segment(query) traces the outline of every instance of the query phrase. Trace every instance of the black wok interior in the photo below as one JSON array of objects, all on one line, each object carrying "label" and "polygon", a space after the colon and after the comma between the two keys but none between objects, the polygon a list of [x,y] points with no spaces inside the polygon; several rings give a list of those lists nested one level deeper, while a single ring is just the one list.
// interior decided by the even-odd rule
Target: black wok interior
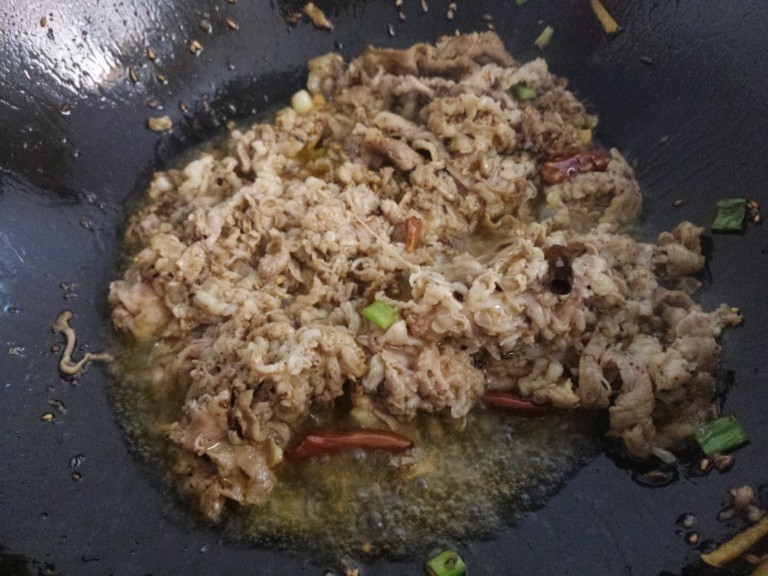
[{"label": "black wok interior", "polygon": [[[586,0],[531,0],[519,7],[514,0],[458,0],[454,20],[445,18],[449,0],[429,0],[429,13],[422,14],[418,0],[404,0],[405,21],[399,21],[394,0],[316,0],[336,25],[334,32],[316,29],[305,19],[292,28],[284,18],[301,4],[262,0],[85,0],[75,3],[6,0],[0,16],[0,428],[0,574],[200,575],[205,574],[322,574],[339,566],[301,550],[241,547],[225,542],[216,528],[197,526],[132,453],[109,402],[107,369],[93,365],[75,382],[61,379],[51,347],[61,341],[49,328],[63,308],[73,309],[81,348],[102,349],[110,340],[106,299],[109,280],[116,274],[123,221],[153,173],[179,153],[222,131],[228,119],[245,119],[286,101],[302,84],[307,58],[337,49],[349,59],[370,45],[403,47],[448,33],[486,29],[489,19],[518,60],[542,56],[602,118],[597,135],[603,144],[620,148],[636,167],[646,198],[642,236],[649,240],[684,218],[707,226],[718,199],[746,195],[768,207],[768,8],[762,0],[726,2],[605,0],[624,31],[612,40],[605,37]],[[759,488],[763,505],[768,504],[768,240],[765,226],[750,226],[743,235],[707,235],[708,265],[699,299],[708,310],[725,301],[742,309],[746,323],[723,337],[724,412],[738,414],[752,442],[737,452],[733,471],[700,476],[681,466],[679,481],[660,489],[635,484],[632,469],[606,455],[593,460],[541,509],[522,516],[509,528],[486,541],[458,543],[472,575],[614,574],[618,575],[705,574],[697,548],[686,543],[676,519],[682,512],[694,512],[703,541],[721,541],[740,527],[715,520],[729,487],[749,483]],[[420,557],[409,561],[373,560],[362,565],[362,575],[423,574]],[[174,131],[161,135],[145,129],[148,115],[171,115]],[[551,45],[541,54],[532,43],[547,23],[556,29]],[[749,567],[738,563],[717,574],[746,574]],[[205,47],[197,58],[186,46],[193,37]],[[212,23],[211,34],[198,27],[204,17]],[[148,45],[159,55],[154,63],[145,56]],[[56,414],[53,422],[40,421],[46,411]],[[80,465],[70,466],[75,455],[84,455]]]}]

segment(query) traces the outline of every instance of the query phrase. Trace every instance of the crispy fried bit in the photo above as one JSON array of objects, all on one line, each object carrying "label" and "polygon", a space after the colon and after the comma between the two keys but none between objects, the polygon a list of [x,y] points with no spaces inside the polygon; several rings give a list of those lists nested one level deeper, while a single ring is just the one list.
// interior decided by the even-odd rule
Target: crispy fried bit
[{"label": "crispy fried bit", "polygon": [[170,131],[173,127],[173,122],[170,116],[164,115],[165,116],[153,117],[149,117],[147,121],[147,127],[151,130],[159,133],[166,132]]},{"label": "crispy fried bit", "polygon": [[334,26],[332,22],[328,19],[323,11],[313,3],[309,2],[304,6],[303,11],[311,20],[315,27],[329,30],[333,30]]},{"label": "crispy fried bit", "polygon": [[59,317],[52,328],[55,333],[61,333],[65,335],[66,339],[66,345],[61,357],[59,364],[59,371],[68,376],[78,375],[86,366],[90,362],[109,362],[113,360],[112,355],[107,353],[93,353],[89,352],[85,353],[82,359],[76,362],[73,361],[72,356],[76,343],[76,334],[70,323],[73,313],[66,309]]},{"label": "crispy fried bit", "polygon": [[189,42],[188,46],[189,50],[193,55],[198,56],[202,52],[203,48],[202,44],[197,40],[194,39]]}]

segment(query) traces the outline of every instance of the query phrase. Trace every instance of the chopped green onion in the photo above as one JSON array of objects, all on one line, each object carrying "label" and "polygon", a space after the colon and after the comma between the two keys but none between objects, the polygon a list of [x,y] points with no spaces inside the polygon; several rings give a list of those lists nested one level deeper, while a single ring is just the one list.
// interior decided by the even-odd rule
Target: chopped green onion
[{"label": "chopped green onion", "polygon": [[616,21],[606,9],[599,0],[590,0],[592,8],[605,32],[609,37],[619,33],[622,30]]},{"label": "chopped green onion", "polygon": [[516,2],[517,6],[521,6],[523,5],[528,1],[526,0],[516,0]]},{"label": "chopped green onion", "polygon": [[719,418],[702,426],[695,435],[697,441],[703,452],[707,455],[727,452],[747,442],[748,438],[744,430],[741,425],[733,415]]},{"label": "chopped green onion", "polygon": [[377,300],[362,310],[362,315],[376,325],[384,330],[386,330],[400,319],[399,313],[395,308],[384,302]]},{"label": "chopped green onion", "polygon": [[536,90],[530,87],[524,82],[520,82],[512,86],[512,93],[515,98],[519,101],[523,101],[530,100],[536,98],[537,94]]},{"label": "chopped green onion", "polygon": [[550,43],[552,39],[554,32],[554,28],[548,25],[544,29],[534,42],[535,45],[541,50],[547,47]]},{"label": "chopped green onion", "polygon": [[463,576],[466,572],[466,565],[459,555],[454,551],[450,550],[446,550],[437,555],[426,562],[425,568],[429,576]]},{"label": "chopped green onion", "polygon": [[712,232],[727,232],[742,231],[746,217],[747,207],[746,199],[742,198],[734,198],[721,200],[717,202],[718,211],[711,226]]}]

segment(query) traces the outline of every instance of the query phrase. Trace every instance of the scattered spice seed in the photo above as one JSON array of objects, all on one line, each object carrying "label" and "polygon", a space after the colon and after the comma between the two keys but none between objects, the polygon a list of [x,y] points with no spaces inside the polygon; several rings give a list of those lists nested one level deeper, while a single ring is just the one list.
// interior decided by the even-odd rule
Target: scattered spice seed
[{"label": "scattered spice seed", "polygon": [[720,473],[725,472],[729,470],[734,466],[735,460],[734,456],[730,455],[719,455],[714,458],[714,466]]},{"label": "scattered spice seed", "polygon": [[730,506],[723,509],[718,512],[717,517],[718,521],[728,521],[732,519],[736,516],[736,510]]},{"label": "scattered spice seed", "polygon": [[129,78],[132,83],[136,83],[138,82],[138,78],[135,72],[132,67],[128,67],[128,74]]},{"label": "scattered spice seed", "polygon": [[677,522],[679,524],[684,528],[691,529],[695,524],[696,519],[694,514],[690,513],[683,513],[678,517]]},{"label": "scattered spice seed", "polygon": [[747,517],[748,521],[753,523],[758,521],[766,514],[763,510],[754,505],[748,506]]},{"label": "scattered spice seed", "polygon": [[40,26],[42,27],[46,27],[48,23],[47,17],[43,16],[40,20]]},{"label": "scattered spice seed", "polygon": [[429,9],[427,0],[421,0],[421,7],[422,13],[427,13]]},{"label": "scattered spice seed", "polygon": [[234,30],[238,30],[239,29],[239,25],[231,19],[227,19],[226,22],[230,29]]},{"label": "scattered spice seed", "polygon": [[649,56],[645,55],[639,57],[639,59],[641,63],[647,66],[650,66],[654,64],[654,63],[653,59]]},{"label": "scattered spice seed", "polygon": [[685,539],[687,543],[691,545],[695,545],[699,543],[700,539],[700,535],[699,533],[694,531],[695,532],[690,532],[685,535]]},{"label": "scattered spice seed", "polygon": [[401,7],[403,4],[403,0],[395,0],[395,7]]},{"label": "scattered spice seed", "polygon": [[302,16],[302,12],[294,12],[286,14],[285,19],[289,25],[294,26],[301,20]]},{"label": "scattered spice seed", "polygon": [[309,2],[304,6],[303,11],[311,20],[315,27],[322,28],[332,31],[334,27],[333,23],[328,19],[323,11],[313,3]]},{"label": "scattered spice seed", "polygon": [[160,105],[160,101],[155,98],[151,98],[151,99],[147,101],[147,106],[152,109],[157,109]]},{"label": "scattered spice seed", "polygon": [[198,56],[202,52],[203,48],[202,44],[198,40],[194,39],[189,42],[188,47],[190,51],[193,55]]},{"label": "scattered spice seed", "polygon": [[551,25],[547,25],[542,31],[539,35],[534,42],[535,46],[540,50],[543,50],[550,44],[554,34],[554,29]]},{"label": "scattered spice seed", "polygon": [[395,37],[395,30],[393,24],[392,25],[391,23],[387,25],[387,31],[390,37]]},{"label": "scattered spice seed", "polygon": [[160,83],[163,84],[167,84],[168,81],[166,76],[162,74],[158,73],[156,76],[156,80]]},{"label": "scattered spice seed", "polygon": [[187,112],[188,111],[188,107],[186,103],[182,102],[179,102],[179,107],[180,111],[185,112]]},{"label": "scattered spice seed", "polygon": [[78,482],[82,480],[82,475],[80,472],[74,471],[76,472],[72,472],[71,477],[74,481]]},{"label": "scattered spice seed", "polygon": [[212,31],[212,26],[211,21],[206,18],[204,18],[198,23],[198,27],[205,32],[210,34]]},{"label": "scattered spice seed", "polygon": [[151,130],[158,133],[167,132],[171,130],[173,126],[173,122],[169,115],[157,117],[152,117],[148,118],[147,123],[147,127]]},{"label": "scattered spice seed", "polygon": [[226,1],[230,4],[235,4],[237,0],[228,0]]},{"label": "scattered spice seed", "polygon": [[69,464],[70,468],[75,468],[81,465],[85,457],[82,453],[78,453],[70,459]]},{"label": "scattered spice seed", "polygon": [[699,464],[699,468],[701,472],[705,472],[710,469],[711,464],[710,460],[708,458],[704,458],[700,460]]},{"label": "scattered spice seed", "polygon": [[54,420],[55,420],[55,414],[51,412],[45,412],[41,417],[41,421],[46,422],[50,422]]},{"label": "scattered spice seed", "polygon": [[151,61],[153,61],[153,62],[157,59],[157,55],[156,54],[152,48],[148,46],[146,49],[147,58]]},{"label": "scattered spice seed", "polygon": [[398,12],[398,19],[402,22],[406,20],[406,17],[403,11],[402,10]]},{"label": "scattered spice seed", "polygon": [[635,479],[639,484],[650,487],[657,487],[664,486],[670,483],[674,480],[675,476],[674,472],[656,469],[645,473],[636,475]]},{"label": "scattered spice seed", "polygon": [[676,208],[681,206],[684,204],[684,200],[680,199],[676,199],[673,203],[673,207],[677,207]]},{"label": "scattered spice seed", "polygon": [[678,459],[673,453],[668,450],[662,448],[656,447],[652,447],[652,451],[656,457],[660,459],[664,463],[670,465],[674,465],[678,463]]},{"label": "scattered spice seed", "polygon": [[661,146],[662,146],[668,143],[669,139],[669,136],[667,135],[663,135],[659,140],[658,145]]}]

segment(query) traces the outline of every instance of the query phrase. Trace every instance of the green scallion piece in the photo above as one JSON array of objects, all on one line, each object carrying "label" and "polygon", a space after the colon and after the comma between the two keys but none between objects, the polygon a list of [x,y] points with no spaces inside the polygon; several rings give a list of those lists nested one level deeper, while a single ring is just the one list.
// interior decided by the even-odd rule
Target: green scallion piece
[{"label": "green scallion piece", "polygon": [[429,576],[463,576],[466,572],[466,565],[459,555],[455,551],[447,550],[440,553],[426,562],[425,567],[426,571]]},{"label": "green scallion piece", "polygon": [[718,210],[711,227],[712,232],[742,232],[746,218],[747,210],[747,203],[745,198],[733,198],[718,201],[716,205]]},{"label": "green scallion piece", "polygon": [[517,6],[521,6],[523,5],[528,1],[526,0],[516,0],[516,2]]},{"label": "green scallion piece", "polygon": [[367,319],[385,331],[400,319],[399,313],[395,308],[384,302],[377,300],[362,310],[362,315]]},{"label": "green scallion piece", "polygon": [[512,93],[515,98],[519,101],[524,101],[531,100],[536,98],[537,94],[536,90],[527,85],[525,82],[520,82],[512,86]]},{"label": "green scallion piece", "polygon": [[547,47],[550,43],[552,39],[554,32],[554,28],[548,25],[544,29],[534,42],[534,43],[538,49],[542,50]]},{"label": "green scallion piece", "polygon": [[695,435],[697,441],[703,452],[707,455],[725,453],[747,442],[748,438],[744,430],[736,418],[733,415],[719,418],[702,426]]}]

